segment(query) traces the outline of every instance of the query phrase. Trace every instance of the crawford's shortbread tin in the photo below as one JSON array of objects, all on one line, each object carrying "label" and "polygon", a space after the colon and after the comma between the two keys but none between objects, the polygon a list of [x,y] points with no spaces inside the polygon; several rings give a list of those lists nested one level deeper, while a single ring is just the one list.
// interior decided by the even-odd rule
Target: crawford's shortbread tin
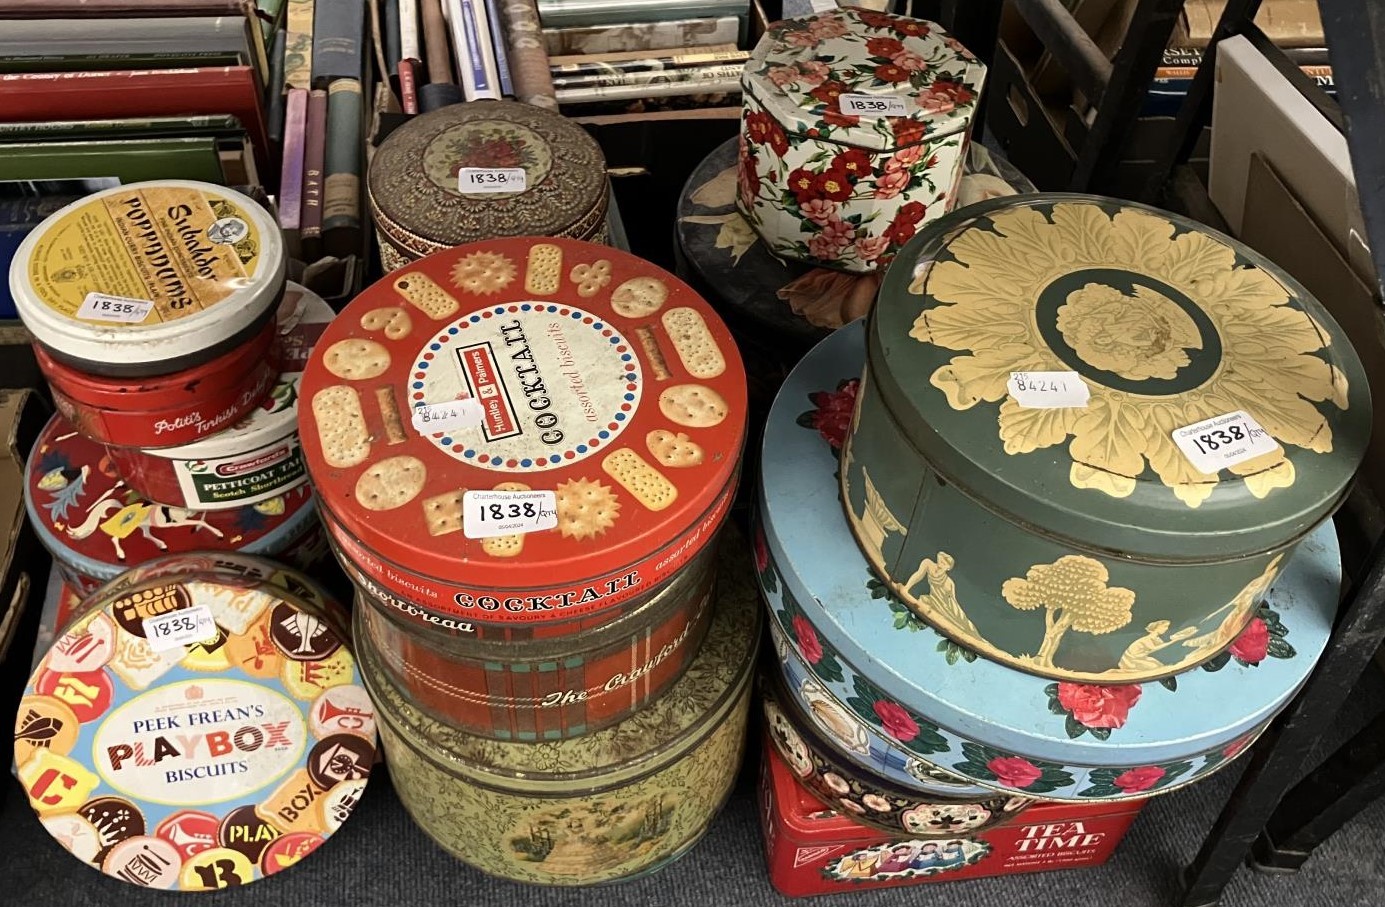
[{"label": "crawford's shortbread tin", "polygon": [[97,192],[56,211],[25,237],[12,260],[8,282],[20,316],[39,344],[57,361],[78,372],[111,377],[147,377],[186,371],[249,341],[272,314],[285,285],[286,261],[282,237],[271,215],[249,197],[220,186],[178,179],[129,184]]},{"label": "crawford's shortbread tin", "polygon": [[1249,624],[1297,546],[1340,505],[1365,451],[1373,412],[1367,378],[1349,339],[1322,306],[1280,268],[1231,238],[1158,209],[1098,197],[1054,194],[990,200],[933,225],[890,267],[867,329],[866,363],[840,473],[846,515],[866,560],[911,613],[986,658],[1057,680],[1103,684],[1144,682],[1193,668],[1223,653]]},{"label": "crawford's shortbread tin", "polygon": [[[1310,673],[1325,645],[1335,614],[1342,574],[1336,536],[1329,521],[1301,543],[1253,607],[1252,616],[1221,657],[1167,679],[1141,684],[1103,684],[1046,679],[983,657],[937,633],[879,580],[860,551],[835,493],[836,473],[860,470],[849,450],[837,452],[848,426],[837,416],[861,390],[854,385],[865,355],[865,330],[855,322],[823,341],[789,377],[769,416],[765,444],[774,464],[761,472],[759,575],[763,594],[778,627],[821,685],[855,715],[924,760],[977,784],[1008,793],[1059,800],[1142,798],[1197,780],[1237,756],[1289,701]],[[931,552],[915,587],[937,610],[955,610],[962,590],[952,576],[962,561],[944,548]],[[992,565],[1006,553],[997,548],[986,555]],[[971,543],[961,528],[950,537]]]},{"label": "crawford's shortbread tin", "polygon": [[28,683],[17,716],[15,755],[20,782],[43,826],[79,860],[127,883],[148,888],[205,891],[244,885],[292,866],[322,844],[350,816],[366,785],[375,759],[375,718],[342,629],[328,612],[272,583],[180,563],[176,556],[157,565],[162,576],[112,585],[88,600],[83,613],[54,644]]}]

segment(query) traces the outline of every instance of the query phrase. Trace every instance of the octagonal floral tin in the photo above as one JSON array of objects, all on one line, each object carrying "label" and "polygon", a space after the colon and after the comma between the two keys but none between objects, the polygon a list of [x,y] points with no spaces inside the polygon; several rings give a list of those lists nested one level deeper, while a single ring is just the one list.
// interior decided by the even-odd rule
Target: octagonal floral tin
[{"label": "octagonal floral tin", "polygon": [[1224,651],[1247,625],[1295,549],[1343,501],[1371,433],[1371,399],[1366,376],[1348,338],[1317,301],[1275,265],[1228,237],[1157,209],[1091,196],[1039,195],[984,202],[931,226],[888,271],[869,325],[865,369],[840,473],[849,525],[869,563],[914,615],[988,658],[1059,680],[1113,683],[1149,681],[1197,666]]},{"label": "octagonal floral tin", "polygon": [[[928,762],[985,787],[1022,795],[1065,800],[1123,799],[1162,793],[1205,776],[1242,751],[1288,702],[1308,676],[1328,640],[1343,577],[1336,537],[1330,522],[1321,525],[1297,546],[1226,651],[1210,661],[1159,681],[1120,685],[1051,680],[990,660],[934,631],[880,581],[857,546],[835,491],[837,472],[854,466],[833,447],[844,439],[846,424],[831,416],[851,395],[865,355],[865,329],[855,322],[820,343],[790,376],[771,412],[764,445],[774,452],[774,468],[762,470],[757,562],[762,592],[780,629],[820,683],[856,717]],[[928,582],[933,602],[945,603],[960,593],[951,581],[955,563],[935,551]]]},{"label": "octagonal floral tin", "polygon": [[774,255],[854,272],[869,272],[887,263],[921,226],[947,212],[955,200],[969,138],[971,118],[984,81],[985,67],[935,23],[861,9],[844,8],[777,23],[762,36],[744,70],[738,207]]}]

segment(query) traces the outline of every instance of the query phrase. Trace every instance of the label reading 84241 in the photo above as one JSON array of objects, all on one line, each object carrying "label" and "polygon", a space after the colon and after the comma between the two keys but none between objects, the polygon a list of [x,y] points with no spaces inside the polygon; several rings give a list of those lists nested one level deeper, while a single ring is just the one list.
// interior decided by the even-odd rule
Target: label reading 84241
[{"label": "label reading 84241", "polygon": [[147,618],[142,622],[146,638],[152,650],[158,652],[180,647],[193,643],[211,640],[217,636],[217,626],[209,609],[204,606],[194,606]]},{"label": "label reading 84241", "polygon": [[461,168],[458,173],[458,188],[460,192],[469,194],[482,193],[500,193],[523,192],[527,187],[527,174],[523,168]]},{"label": "label reading 84241", "polygon": [[839,109],[842,114],[850,116],[883,117],[903,117],[909,114],[909,107],[902,98],[892,95],[847,94],[839,95]]},{"label": "label reading 84241", "polygon": [[129,298],[94,292],[89,292],[75,314],[78,319],[127,323],[143,323],[155,306],[154,301]]},{"label": "label reading 84241", "polygon": [[514,535],[551,529],[557,527],[556,494],[553,490],[541,491],[468,491],[463,494],[463,533],[466,538],[478,539],[506,535]]},{"label": "label reading 84241", "polygon": [[1007,382],[1007,391],[1021,408],[1086,408],[1090,398],[1090,390],[1081,377],[1074,371],[1034,371],[1030,372],[1012,372]]},{"label": "label reading 84241", "polygon": [[1235,411],[1177,429],[1172,434],[1172,439],[1196,469],[1207,474],[1215,474],[1220,470],[1275,451],[1279,444],[1254,418],[1244,411]]}]

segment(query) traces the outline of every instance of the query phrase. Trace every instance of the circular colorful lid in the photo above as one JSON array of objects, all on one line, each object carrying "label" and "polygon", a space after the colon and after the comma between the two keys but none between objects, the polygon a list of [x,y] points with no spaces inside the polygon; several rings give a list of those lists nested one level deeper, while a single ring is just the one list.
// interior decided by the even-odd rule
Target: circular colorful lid
[{"label": "circular colorful lid", "polygon": [[201,512],[151,502],[137,495],[118,477],[102,445],[83,436],[65,419],[54,415],[39,435],[25,465],[25,500],[29,518],[45,547],[58,559],[81,574],[102,581],[112,579],[130,567],[167,554],[222,548],[252,554],[274,555],[299,539],[317,517],[311,490],[302,484],[267,500],[239,508]]},{"label": "circular colorful lid", "polygon": [[273,585],[193,572],[103,590],[87,602],[89,609],[54,643],[27,686],[17,714],[15,754],[18,776],[40,821],[74,856],[110,875],[143,888],[210,890],[243,885],[290,867],[321,845],[350,815],[363,792],[375,759],[375,717],[346,641],[311,605]]},{"label": "circular colorful lid", "polygon": [[9,282],[21,318],[39,343],[83,370],[106,375],[165,374],[198,364],[252,331],[278,302],[285,281],[286,257],[278,227],[269,213],[251,198],[222,187],[182,179],[130,184],[94,193],[55,212],[26,236],[11,262]]},{"label": "circular colorful lid", "polygon": [[826,435],[840,443],[832,422],[813,417],[833,410],[855,390],[847,383],[862,372],[865,333],[859,322],[843,328],[812,351],[786,381],[768,420],[764,449],[774,451],[774,468],[761,473],[762,535],[756,539],[761,588],[774,619],[820,683],[851,712],[930,763],[985,786],[1053,799],[1111,799],[1149,795],[1201,777],[1240,751],[1290,699],[1311,672],[1331,631],[1342,578],[1339,550],[1331,522],[1323,524],[1298,547],[1243,633],[1216,660],[1164,680],[1134,686],[1054,682],[993,662],[956,645],[920,621],[879,582],[855,542],[835,490],[839,459]]},{"label": "circular colorful lid", "polygon": [[380,230],[394,242],[421,256],[446,247],[502,236],[568,236],[589,239],[603,222],[609,198],[605,159],[599,146],[586,131],[557,113],[514,101],[483,100],[449,106],[416,116],[390,133],[372,156],[367,177],[368,198]]},{"label": "circular colorful lid", "polygon": [[871,380],[906,435],[944,478],[1011,519],[1073,541],[1139,558],[1224,559],[1270,550],[1304,534],[1338,507],[1366,449],[1372,412],[1368,381],[1350,341],[1321,305],[1277,266],[1229,237],[1155,208],[1091,196],[1048,194],[987,201],[938,220],[906,247],[886,275],[868,330]]},{"label": "circular colorful lid", "polygon": [[651,590],[707,543],[725,511],[736,478],[745,428],[746,383],[736,346],[711,308],[676,278],[626,252],[572,240],[497,239],[435,254],[368,288],[326,329],[303,377],[300,440],[320,505],[337,544],[373,580],[425,608],[497,623],[545,622],[594,613]]},{"label": "circular colorful lid", "polygon": [[[840,144],[888,151],[925,140],[967,129],[985,78],[986,67],[936,23],[863,9],[841,8],[811,16],[781,20],[765,32],[748,61],[741,83],[781,128]],[[850,105],[854,97],[866,102],[857,108]]]}]

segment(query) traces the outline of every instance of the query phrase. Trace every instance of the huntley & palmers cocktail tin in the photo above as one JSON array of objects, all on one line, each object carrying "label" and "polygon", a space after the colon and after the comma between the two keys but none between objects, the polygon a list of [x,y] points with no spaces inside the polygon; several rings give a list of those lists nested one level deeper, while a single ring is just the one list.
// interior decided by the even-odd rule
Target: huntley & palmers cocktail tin
[{"label": "huntley & palmers cocktail tin", "polygon": [[[848,426],[832,414],[848,411],[865,353],[864,327],[854,322],[822,342],[789,377],[770,415],[765,443],[776,465],[761,472],[761,537],[757,559],[763,594],[784,636],[838,702],[922,759],[985,787],[1028,796],[1074,800],[1134,798],[1165,792],[1218,768],[1243,749],[1286,704],[1310,673],[1326,642],[1340,593],[1341,569],[1336,537],[1330,522],[1319,527],[1290,554],[1226,653],[1158,683],[1111,685],[1046,679],[986,658],[939,635],[882,584],[854,540],[835,490],[837,471],[855,467],[835,450]],[[957,562],[935,551],[927,577],[930,599],[940,607],[953,606],[962,589],[951,581]],[[987,555],[993,563],[1006,554],[998,549]]]},{"label": "huntley & palmers cocktail tin", "polygon": [[981,91],[986,68],[936,24],[852,7],[776,23],[759,41],[742,75],[743,104],[739,159],[739,208],[774,255],[854,272],[869,272],[888,262],[921,226],[951,208],[961,176],[973,112]]},{"label": "huntley & palmers cocktail tin", "polygon": [[1157,209],[1088,196],[1040,195],[985,202],[930,227],[889,270],[867,330],[866,365],[839,475],[852,531],[871,566],[912,612],[957,642],[991,659],[1056,679],[1110,684],[1153,680],[1202,664],[1226,649],[1249,622],[1296,547],[1341,504],[1364,452],[1371,425],[1371,398],[1362,366],[1345,334],[1309,293],[1270,262],[1232,239]]}]

